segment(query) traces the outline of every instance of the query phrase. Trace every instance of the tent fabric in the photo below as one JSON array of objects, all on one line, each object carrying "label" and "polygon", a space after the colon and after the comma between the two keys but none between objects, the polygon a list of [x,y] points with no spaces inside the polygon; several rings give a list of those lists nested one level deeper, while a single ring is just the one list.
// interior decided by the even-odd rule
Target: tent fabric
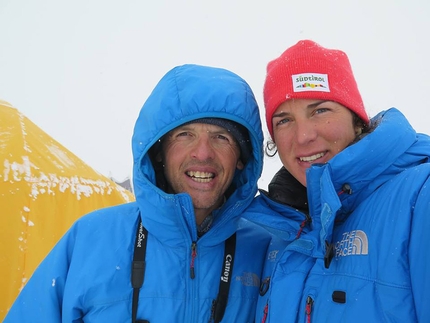
[{"label": "tent fabric", "polygon": [[16,297],[37,266],[76,219],[96,209],[134,201],[133,194],[110,179],[98,173],[46,133],[6,101],[0,100],[0,205],[1,209],[0,224],[0,284],[1,288],[0,299],[0,321],[2,321]]}]

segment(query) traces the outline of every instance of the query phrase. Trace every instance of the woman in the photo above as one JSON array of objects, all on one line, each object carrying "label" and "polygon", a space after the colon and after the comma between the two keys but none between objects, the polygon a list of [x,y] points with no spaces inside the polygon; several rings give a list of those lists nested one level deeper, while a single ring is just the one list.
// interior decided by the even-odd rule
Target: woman
[{"label": "woman", "polygon": [[341,51],[325,48],[312,41],[304,40],[289,48],[279,57],[268,64],[264,90],[267,127],[273,140],[268,146],[268,151],[278,152],[284,167],[274,176],[267,192],[263,191],[254,201],[247,218],[260,224],[272,232],[273,240],[267,255],[257,314],[257,322],[422,322],[430,318],[430,308],[424,304],[430,297],[430,241],[425,235],[430,228],[430,137],[416,133],[402,114],[394,108],[382,112],[370,120],[365,110],[347,55]]}]

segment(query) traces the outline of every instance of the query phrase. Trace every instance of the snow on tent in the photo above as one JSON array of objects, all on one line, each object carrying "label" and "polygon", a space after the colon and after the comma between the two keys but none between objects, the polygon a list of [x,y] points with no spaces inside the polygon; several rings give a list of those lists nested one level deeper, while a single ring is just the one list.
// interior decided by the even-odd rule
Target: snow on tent
[{"label": "snow on tent", "polygon": [[0,287],[0,320],[1,322],[18,294],[37,266],[76,219],[93,210],[135,200],[132,193],[94,170],[56,141],[8,103],[0,99],[0,206],[1,210],[0,223]]}]

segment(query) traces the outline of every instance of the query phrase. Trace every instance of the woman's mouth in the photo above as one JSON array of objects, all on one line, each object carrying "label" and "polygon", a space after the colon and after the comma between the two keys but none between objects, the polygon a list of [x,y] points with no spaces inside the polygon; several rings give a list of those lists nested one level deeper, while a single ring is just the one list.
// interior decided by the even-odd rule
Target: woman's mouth
[{"label": "woman's mouth", "polygon": [[309,162],[311,163],[316,160],[324,156],[325,154],[325,152],[321,152],[310,156],[299,157],[299,160],[303,162]]}]

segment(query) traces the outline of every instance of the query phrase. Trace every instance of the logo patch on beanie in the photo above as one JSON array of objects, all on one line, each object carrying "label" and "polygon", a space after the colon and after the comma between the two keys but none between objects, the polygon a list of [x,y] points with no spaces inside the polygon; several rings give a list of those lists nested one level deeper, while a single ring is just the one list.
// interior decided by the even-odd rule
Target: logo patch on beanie
[{"label": "logo patch on beanie", "polygon": [[310,73],[304,73],[300,74],[292,75],[293,88],[294,92],[318,91],[321,92],[330,92],[329,84],[328,79],[328,74]]}]

